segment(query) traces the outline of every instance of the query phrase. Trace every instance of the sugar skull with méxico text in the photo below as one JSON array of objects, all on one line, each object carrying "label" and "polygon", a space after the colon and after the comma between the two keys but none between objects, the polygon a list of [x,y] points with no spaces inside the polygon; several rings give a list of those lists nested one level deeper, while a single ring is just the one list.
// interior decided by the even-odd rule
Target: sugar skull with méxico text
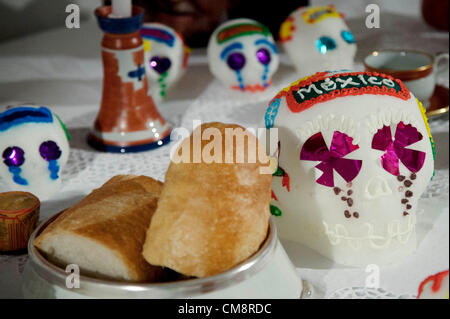
[{"label": "sugar skull with m\u00e9xico text", "polygon": [[434,144],[430,134],[424,110],[420,103],[408,90],[401,81],[382,74],[363,72],[341,73],[321,72],[299,80],[280,92],[270,103],[265,116],[266,128],[278,128],[278,168],[274,175],[271,210],[276,219],[280,237],[304,244],[339,263],[353,265],[388,264],[398,260],[416,250],[415,230],[418,202],[433,174],[434,164]]}]

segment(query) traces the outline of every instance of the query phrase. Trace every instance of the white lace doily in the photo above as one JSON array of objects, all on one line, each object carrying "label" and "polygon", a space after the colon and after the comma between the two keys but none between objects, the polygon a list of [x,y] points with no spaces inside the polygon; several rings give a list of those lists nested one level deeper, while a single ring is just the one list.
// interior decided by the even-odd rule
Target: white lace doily
[{"label": "white lace doily", "polygon": [[396,295],[385,290],[381,288],[376,289],[376,288],[352,287],[343,288],[336,291],[327,296],[327,299],[414,299],[417,297],[414,295],[407,294],[401,295]]}]

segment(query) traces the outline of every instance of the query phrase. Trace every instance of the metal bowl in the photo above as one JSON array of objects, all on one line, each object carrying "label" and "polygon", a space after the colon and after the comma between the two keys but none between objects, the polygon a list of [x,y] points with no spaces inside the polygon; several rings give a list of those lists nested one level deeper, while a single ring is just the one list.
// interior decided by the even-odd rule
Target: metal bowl
[{"label": "metal bowl", "polygon": [[301,298],[303,284],[295,269],[278,240],[276,228],[271,219],[267,237],[258,252],[242,263],[227,271],[217,275],[208,277],[158,283],[130,283],[92,278],[80,275],[79,288],[67,288],[71,286],[66,284],[70,273],[48,261],[33,245],[34,239],[53,221],[57,218],[58,214],[44,222],[33,232],[28,243],[29,260],[25,268],[24,275],[23,291],[26,298]]}]

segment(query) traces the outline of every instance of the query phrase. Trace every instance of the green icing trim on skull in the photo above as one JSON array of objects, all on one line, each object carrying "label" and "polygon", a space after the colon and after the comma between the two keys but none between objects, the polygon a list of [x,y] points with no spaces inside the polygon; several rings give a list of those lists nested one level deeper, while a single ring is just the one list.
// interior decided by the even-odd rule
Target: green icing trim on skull
[{"label": "green icing trim on skull", "polygon": [[65,125],[59,117],[59,116],[54,113],[53,113],[57,119],[61,126],[65,134],[68,141],[72,140],[71,139],[71,137]]},{"label": "green icing trim on skull", "polygon": [[271,204],[270,206],[270,210],[271,214],[277,217],[283,216],[282,215],[282,211],[277,207]]},{"label": "green icing trim on skull", "polygon": [[273,176],[284,176],[285,173],[284,170],[279,167],[277,167],[277,169],[273,174]]},{"label": "green icing trim on skull", "polygon": [[166,83],[164,82],[166,78],[168,75],[167,71],[163,73],[162,73],[161,77],[158,79],[158,83],[159,83],[161,89],[160,90],[160,96],[163,98],[167,97],[166,96]]},{"label": "green icing trim on skull", "polygon": [[235,24],[226,27],[218,32],[217,37],[217,44],[221,44],[237,37],[254,34],[262,34],[267,37],[270,33],[269,29],[265,26],[261,24],[255,23],[239,23]]}]

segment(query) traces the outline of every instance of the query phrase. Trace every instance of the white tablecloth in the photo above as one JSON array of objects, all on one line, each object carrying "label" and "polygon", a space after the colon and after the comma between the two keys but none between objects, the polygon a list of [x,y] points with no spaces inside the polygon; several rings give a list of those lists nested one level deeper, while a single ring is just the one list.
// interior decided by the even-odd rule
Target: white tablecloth
[{"label": "white tablecloth", "polygon": [[[41,203],[41,221],[74,204],[94,188],[99,186],[113,175],[124,173],[144,174],[163,180],[169,161],[169,146],[151,152],[129,155],[104,154],[95,152],[86,145],[85,138],[97,112],[101,96],[102,68],[100,58],[100,32],[94,22],[86,22],[77,30],[60,29],[48,31],[5,43],[0,44],[0,105],[4,106],[30,102],[51,107],[66,123],[72,136],[70,160],[63,172],[63,189],[54,199]],[[385,291],[375,291],[375,295],[389,297],[410,297],[416,294],[419,283],[429,275],[449,268],[448,144],[449,132],[448,118],[432,121],[431,128],[437,145],[436,176],[420,204],[421,212],[418,217],[418,228],[419,245],[416,253],[400,263],[380,270],[380,287]],[[192,130],[192,120],[233,122],[251,127],[258,127],[261,123],[267,102],[280,89],[296,79],[288,60],[282,53],[280,68],[274,78],[273,85],[266,93],[253,95],[231,92],[223,88],[209,73],[204,50],[194,50],[186,75],[169,94],[167,101],[160,105],[160,111],[175,127],[182,126]],[[381,28],[368,30],[364,26],[363,10],[360,16],[351,14],[348,21],[358,43],[357,68],[361,70],[361,58],[373,50],[390,47],[425,49],[434,53],[448,51],[448,33],[436,31],[424,24],[420,17],[389,12],[382,13]],[[347,297],[361,291],[358,287],[364,287],[367,275],[364,269],[350,268],[335,264],[307,248],[283,241],[285,248],[301,276],[315,287],[316,297]],[[21,275],[27,255],[2,255],[0,257],[0,298],[21,297]],[[448,75],[439,79],[440,83],[448,87]],[[365,290],[361,293],[366,296],[369,291]]]}]

